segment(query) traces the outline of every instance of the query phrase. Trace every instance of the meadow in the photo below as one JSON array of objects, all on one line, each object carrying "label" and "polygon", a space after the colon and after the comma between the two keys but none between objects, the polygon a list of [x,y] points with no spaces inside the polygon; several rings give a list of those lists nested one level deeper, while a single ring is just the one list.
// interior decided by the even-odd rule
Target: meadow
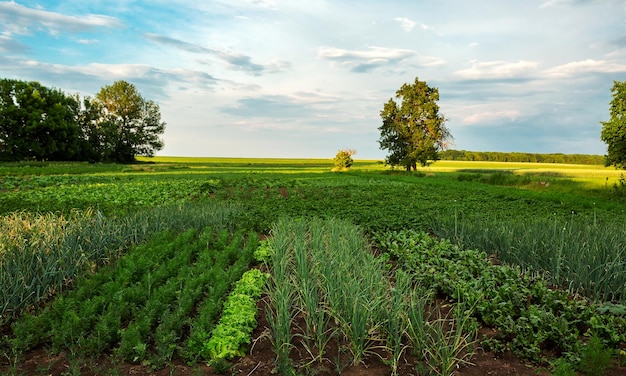
[{"label": "meadow", "polygon": [[[4,373],[29,374],[28,357],[43,347],[50,361],[38,365],[40,374],[98,374],[89,363],[106,356],[111,369],[124,370],[123,364],[138,364],[151,371],[179,365],[212,364],[205,372],[227,371],[261,337],[271,342],[271,368],[285,374],[335,374],[379,360],[386,374],[451,374],[470,370],[478,348],[497,354],[512,353],[519,359],[556,374],[624,371],[626,337],[626,182],[621,171],[601,166],[528,163],[439,161],[416,172],[390,169],[379,161],[357,160],[349,172],[331,173],[332,160],[154,157],[132,165],[29,162],[0,164],[0,309],[2,368]],[[268,332],[258,331],[257,316],[267,321]],[[356,275],[346,259],[363,266]],[[336,269],[346,267],[345,279],[337,279]],[[246,271],[261,271],[251,281]],[[485,337],[481,327],[498,332]],[[335,291],[355,291],[344,296]]]}]

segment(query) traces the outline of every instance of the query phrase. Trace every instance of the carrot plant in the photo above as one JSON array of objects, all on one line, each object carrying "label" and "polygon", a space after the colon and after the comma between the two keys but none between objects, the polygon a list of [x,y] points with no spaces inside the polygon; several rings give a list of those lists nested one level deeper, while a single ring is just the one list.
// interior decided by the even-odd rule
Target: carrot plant
[{"label": "carrot plant", "polygon": [[[180,234],[170,232],[158,234],[145,244],[135,247],[116,263],[78,281],[78,288],[57,299],[37,314],[26,314],[12,325],[13,335],[8,344],[11,351],[20,353],[39,345],[48,345],[53,353],[65,351],[83,356],[97,356],[106,351],[111,351],[126,361],[147,364],[155,368],[161,368],[178,353],[182,355],[191,353],[185,346],[186,333],[190,332],[189,343],[200,342],[198,347],[205,347],[222,307],[222,303],[231,287],[249,267],[253,252],[258,243],[256,234],[245,234],[241,231],[232,234],[225,230],[206,229],[202,232],[192,229]],[[196,328],[200,328],[207,336],[198,335]],[[199,320],[207,320],[201,324],[195,324]],[[193,312],[199,307],[197,317]]]},{"label": "carrot plant", "polygon": [[90,274],[100,266],[113,262],[131,246],[144,242],[153,234],[166,230],[181,231],[191,228],[201,229],[205,226],[216,226],[226,228],[232,231],[235,219],[242,209],[238,204],[214,203],[206,205],[180,205],[142,210],[128,217],[108,217],[95,210],[75,211],[68,215],[58,214],[35,214],[23,212],[0,217],[0,283],[3,287],[0,291],[0,323],[6,322],[23,310],[34,305],[60,291],[78,276]]}]

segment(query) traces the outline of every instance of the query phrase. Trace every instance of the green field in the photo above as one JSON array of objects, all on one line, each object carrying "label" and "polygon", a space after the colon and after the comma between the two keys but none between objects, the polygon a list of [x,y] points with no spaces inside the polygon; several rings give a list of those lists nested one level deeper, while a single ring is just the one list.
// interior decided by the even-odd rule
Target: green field
[{"label": "green field", "polygon": [[[506,334],[498,341],[484,342],[494,349],[509,349],[521,358],[548,367],[554,357],[581,368],[587,338],[598,338],[617,363],[626,341],[626,184],[621,171],[601,166],[521,163],[439,161],[414,172],[388,169],[381,161],[357,160],[349,172],[333,173],[331,159],[269,159],[154,157],[133,165],[27,162],[0,165],[0,322],[4,330],[0,348],[7,362],[2,369],[18,374],[24,354],[39,346],[76,355],[78,373],[86,358],[104,354],[158,369],[179,358],[190,362],[213,361],[246,353],[241,350],[250,344],[250,321],[238,340],[209,340],[226,305],[225,299],[245,270],[263,266],[270,272],[268,317],[274,341],[277,367],[285,373],[293,366],[303,372],[302,364],[294,364],[286,350],[294,348],[289,318],[317,310],[305,304],[320,304],[324,313],[313,318],[322,326],[335,321],[332,331],[309,328],[295,334],[305,337],[311,364],[323,361],[324,344],[339,340],[351,354],[346,364],[358,364],[380,345],[386,352],[391,371],[396,373],[404,348],[422,349],[421,367],[439,375],[470,359],[465,352],[475,344],[474,329],[485,324]],[[409,334],[410,323],[386,312],[372,312],[370,317],[352,317],[348,305],[370,305],[385,297],[378,304],[395,305],[418,290],[429,296],[443,298],[465,309],[456,316],[463,352],[445,356],[433,350],[449,339],[438,317],[423,318],[429,331]],[[365,274],[337,283],[346,288],[358,288],[370,275],[378,276],[379,283],[366,288],[374,294],[349,303],[331,295],[332,286],[323,268],[325,252],[362,252],[372,245],[383,257],[363,259]],[[282,249],[285,261],[273,255],[260,266],[250,257],[260,238],[268,237],[270,250]],[[304,269],[280,269],[283,263],[295,263],[299,254],[319,260],[305,268],[316,275],[303,276]],[[405,278],[406,293],[394,297],[388,281]],[[213,285],[207,275],[214,265],[229,275],[220,277],[221,285]],[[321,294],[314,298],[303,293],[311,278]],[[293,291],[280,280],[280,272],[297,282]],[[490,301],[501,301],[498,309],[478,303],[487,295]],[[186,268],[197,279],[177,274],[173,265]],[[326,237],[337,245],[329,248],[312,240]],[[128,310],[111,310],[118,300],[129,302]],[[241,348],[227,349],[214,344],[227,342],[240,343]],[[285,316],[280,304],[300,307]],[[103,292],[93,288],[104,280],[112,282]],[[163,268],[161,277],[147,272],[156,265]],[[364,320],[361,334],[352,332],[357,321]],[[510,326],[511,320],[529,320],[527,325]],[[353,237],[365,243],[358,245],[342,244]],[[509,270],[492,269],[494,258]],[[424,240],[432,235],[447,241],[440,243]],[[187,297],[172,296],[173,285]],[[563,331],[571,332],[560,342],[556,340]],[[434,301],[417,301],[423,309]],[[394,330],[407,336],[392,337]]]}]

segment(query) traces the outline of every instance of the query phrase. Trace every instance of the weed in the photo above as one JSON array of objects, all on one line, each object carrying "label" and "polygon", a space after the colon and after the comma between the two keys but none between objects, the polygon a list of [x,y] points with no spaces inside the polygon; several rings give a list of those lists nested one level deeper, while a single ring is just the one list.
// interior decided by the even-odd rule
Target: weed
[{"label": "weed", "polygon": [[588,375],[604,375],[606,370],[610,365],[611,359],[613,352],[612,350],[605,347],[600,338],[596,336],[592,336],[583,348],[580,361],[579,368],[580,371]]},{"label": "weed", "polygon": [[552,376],[575,376],[576,372],[574,368],[571,363],[566,360],[562,358],[559,358],[552,362]]}]

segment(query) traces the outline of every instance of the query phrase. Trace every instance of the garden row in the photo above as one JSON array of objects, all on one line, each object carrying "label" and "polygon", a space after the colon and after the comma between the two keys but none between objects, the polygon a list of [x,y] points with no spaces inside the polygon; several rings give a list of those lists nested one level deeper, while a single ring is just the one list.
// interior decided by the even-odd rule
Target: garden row
[{"label": "garden row", "polygon": [[626,306],[608,303],[602,304],[593,303],[580,296],[572,296],[562,289],[556,289],[537,273],[522,273],[520,267],[496,264],[485,252],[461,248],[446,240],[438,240],[425,233],[412,230],[404,230],[381,233],[377,238],[377,245],[391,255],[397,262],[398,267],[410,274],[414,283],[431,287],[433,293],[459,305],[480,324],[498,330],[496,335],[481,342],[482,347],[498,354],[510,348],[518,357],[540,364],[554,362],[553,356],[562,357],[556,362],[570,364],[589,374],[604,374],[586,362],[591,349],[588,343],[604,348],[607,353],[617,353],[612,350],[624,349],[626,342]]},{"label": "garden row", "polygon": [[241,210],[239,205],[227,203],[209,203],[201,205],[186,204],[163,206],[137,211],[131,215],[119,217],[108,217],[95,210],[75,211],[67,215],[62,214],[17,212],[0,217],[0,312],[0,325],[5,323],[24,310],[37,305],[42,301],[59,292],[78,276],[114,261],[133,245],[142,243],[154,234],[165,230],[180,231],[191,228],[201,229],[207,226],[232,230]]},{"label": "garden row", "polygon": [[[626,307],[612,304],[597,305],[579,297],[572,297],[562,290],[553,289],[539,276],[522,273],[518,267],[494,265],[484,252],[462,249],[445,240],[437,240],[424,233],[410,230],[380,232],[376,239],[376,246],[382,254],[376,258],[370,251],[360,228],[340,220],[279,220],[272,229],[272,237],[265,246],[271,250],[268,263],[272,272],[268,293],[269,301],[267,311],[277,368],[283,375],[333,370],[338,373],[346,367],[378,359],[389,365],[393,375],[411,372],[450,375],[456,367],[470,363],[477,346],[498,354],[511,350],[520,358],[544,366],[552,365],[556,372],[571,372],[575,369],[590,375],[602,375],[607,368],[626,362]],[[493,336],[477,338],[478,329],[482,326],[490,327],[497,333]]]},{"label": "garden row", "polygon": [[126,215],[132,216],[155,206],[193,202],[193,207],[201,207],[208,202],[237,202],[246,208],[237,219],[239,227],[266,233],[280,215],[343,218],[360,225],[369,233],[392,229],[421,228],[451,240],[464,247],[484,250],[504,261],[518,264],[526,270],[545,272],[552,282],[594,299],[626,303],[626,238],[622,235],[626,229],[622,203],[585,195],[581,188],[577,195],[560,192],[523,190],[445,177],[357,171],[344,174],[292,172],[243,174],[225,168],[223,172],[192,173],[186,170],[154,173],[34,176],[16,176],[10,179],[13,187],[0,196],[0,210],[57,211],[71,215],[70,208],[93,209],[108,217]]},{"label": "garden row", "polygon": [[552,196],[547,194],[476,183],[460,182],[438,178],[376,174],[370,173],[333,178],[320,176],[307,178],[275,179],[259,177],[213,178],[214,197],[219,200],[241,201],[249,208],[243,215],[242,220],[245,225],[264,233],[280,215],[343,218],[361,226],[370,234],[393,229],[420,228],[453,241],[461,247],[483,250],[506,262],[519,265],[526,271],[541,272],[551,283],[569,288],[573,292],[600,301],[610,301],[626,304],[626,242],[622,206],[611,203],[596,203],[587,197],[562,195]]},{"label": "garden row", "polygon": [[57,297],[37,313],[25,314],[12,324],[12,336],[3,339],[2,347],[4,358],[13,359],[13,366],[17,367],[22,355],[41,345],[48,347],[51,352],[71,354],[79,369],[85,361],[109,353],[125,361],[161,368],[176,356],[181,357],[191,363],[241,355],[241,349],[249,343],[252,330],[256,327],[256,301],[265,283],[265,276],[256,269],[248,270],[258,243],[256,234],[208,227],[201,231],[191,229],[179,234],[168,231],[157,234],[146,243],[135,247],[114,264],[101,268],[97,273],[78,278],[75,289]]}]

